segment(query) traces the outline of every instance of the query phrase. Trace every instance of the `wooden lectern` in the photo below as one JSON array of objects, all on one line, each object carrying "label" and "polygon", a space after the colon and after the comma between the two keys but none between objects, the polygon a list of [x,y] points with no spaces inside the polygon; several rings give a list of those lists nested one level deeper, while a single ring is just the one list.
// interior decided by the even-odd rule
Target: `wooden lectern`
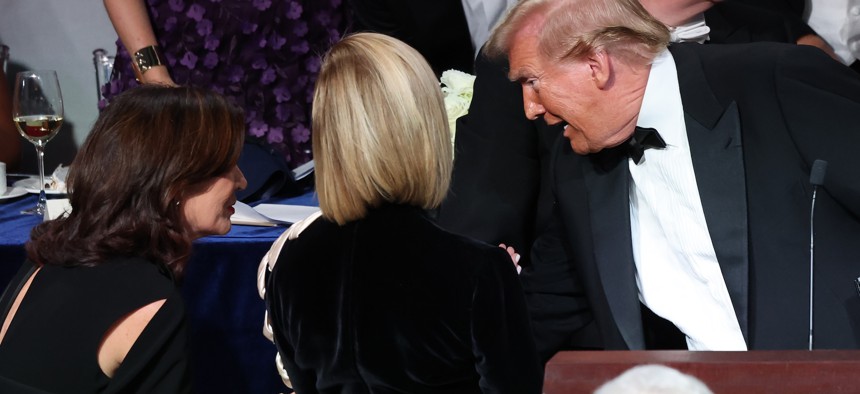
[{"label": "wooden lectern", "polygon": [[727,393],[735,394],[750,393],[829,393],[860,393],[860,351],[845,350],[716,352],[696,351],[674,351],[572,351],[560,352],[547,363],[543,390],[545,394],[591,393],[601,385],[636,365],[659,364],[668,366],[700,379],[716,394]]}]

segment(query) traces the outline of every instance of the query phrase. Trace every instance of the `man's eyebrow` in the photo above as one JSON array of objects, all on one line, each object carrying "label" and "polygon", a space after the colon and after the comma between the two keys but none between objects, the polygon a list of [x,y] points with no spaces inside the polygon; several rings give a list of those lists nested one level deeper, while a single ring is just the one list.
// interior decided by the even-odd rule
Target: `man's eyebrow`
[{"label": "man's eyebrow", "polygon": [[515,70],[511,69],[508,74],[508,79],[513,82],[516,82],[521,81],[526,78],[527,71],[520,68]]}]

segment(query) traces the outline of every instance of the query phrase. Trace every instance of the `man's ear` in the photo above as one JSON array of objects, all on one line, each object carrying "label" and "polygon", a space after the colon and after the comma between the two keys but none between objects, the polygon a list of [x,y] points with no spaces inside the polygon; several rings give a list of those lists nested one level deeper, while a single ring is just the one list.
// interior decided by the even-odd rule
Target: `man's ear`
[{"label": "man's ear", "polygon": [[599,89],[605,89],[610,82],[613,76],[612,60],[608,53],[604,50],[599,48],[593,51],[585,59],[591,74],[591,78]]}]

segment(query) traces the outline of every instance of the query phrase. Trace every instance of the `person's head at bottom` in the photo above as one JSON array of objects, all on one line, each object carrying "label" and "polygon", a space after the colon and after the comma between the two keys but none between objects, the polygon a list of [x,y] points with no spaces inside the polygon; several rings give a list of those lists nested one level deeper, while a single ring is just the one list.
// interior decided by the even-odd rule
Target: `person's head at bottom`
[{"label": "person's head at bottom", "polygon": [[68,216],[41,224],[34,229],[31,242],[27,246],[28,253],[36,263],[96,265],[111,257],[122,256],[139,256],[165,265],[175,274],[180,274],[189,256],[193,240],[207,235],[224,234],[231,229],[230,219],[236,191],[245,188],[246,181],[236,165],[243,144],[245,127],[242,111],[218,94],[197,88],[141,86],[114,98],[101,114],[71,166],[68,183],[71,212]]},{"label": "person's head at bottom", "polygon": [[663,365],[641,365],[632,368],[606,383],[597,389],[593,394],[712,394],[711,390],[700,380],[690,375],[684,374],[677,370]]},{"label": "person's head at bottom", "polygon": [[375,33],[359,33],[346,37],[332,47],[325,57],[316,84],[312,116],[316,187],[323,217],[341,224],[364,217],[369,209],[388,203],[411,205],[427,209],[437,207],[446,194],[449,183],[452,163],[452,147],[444,104],[438,82],[431,68],[417,51],[395,38]]}]

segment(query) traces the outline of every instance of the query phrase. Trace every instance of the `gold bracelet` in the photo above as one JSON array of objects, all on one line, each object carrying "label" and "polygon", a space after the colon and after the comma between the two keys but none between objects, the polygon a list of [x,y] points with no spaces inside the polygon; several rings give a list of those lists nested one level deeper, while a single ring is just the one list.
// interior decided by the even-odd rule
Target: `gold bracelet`
[{"label": "gold bracelet", "polygon": [[141,82],[143,74],[145,74],[151,68],[165,65],[163,52],[162,54],[161,49],[158,45],[152,45],[143,48],[134,53],[132,61],[133,68],[135,72],[136,79]]}]

